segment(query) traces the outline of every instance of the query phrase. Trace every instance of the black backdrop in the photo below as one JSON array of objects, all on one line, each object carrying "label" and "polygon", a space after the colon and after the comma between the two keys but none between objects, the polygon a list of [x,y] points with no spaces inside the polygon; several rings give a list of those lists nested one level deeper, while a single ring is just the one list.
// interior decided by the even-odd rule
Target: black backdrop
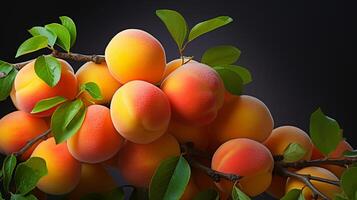
[{"label": "black backdrop", "polygon": [[[226,27],[206,35],[192,43],[188,48],[187,55],[201,56],[204,50],[213,45],[226,44],[236,45],[243,51],[239,63],[252,71],[254,81],[246,88],[245,93],[259,98],[267,104],[276,122],[276,126],[288,124],[298,126],[308,132],[309,116],[317,107],[321,106],[324,112],[338,120],[344,131],[344,135],[356,148],[357,134],[355,111],[357,100],[355,93],[356,39],[354,29],[356,25],[356,13],[351,1],[336,0],[332,1],[321,0],[317,1],[292,0],[288,1],[281,0],[267,1],[262,0],[238,1],[215,0],[211,1],[118,1],[108,2],[102,1],[77,3],[61,1],[33,2],[12,1],[1,4],[0,53],[0,59],[13,62],[17,47],[30,35],[25,31],[35,25],[43,25],[57,20],[58,16],[67,15],[73,18],[77,24],[78,32],[78,37],[74,52],[103,54],[106,45],[112,36],[125,28],[139,28],[148,31],[161,41],[166,50],[168,61],[177,57],[176,47],[164,26],[154,14],[155,10],[161,8],[175,9],[183,14],[191,27],[196,23],[206,19],[220,15],[228,15],[234,18],[235,22]],[[14,109],[10,100],[0,102],[0,117]],[[73,65],[77,68],[78,64]]]}]

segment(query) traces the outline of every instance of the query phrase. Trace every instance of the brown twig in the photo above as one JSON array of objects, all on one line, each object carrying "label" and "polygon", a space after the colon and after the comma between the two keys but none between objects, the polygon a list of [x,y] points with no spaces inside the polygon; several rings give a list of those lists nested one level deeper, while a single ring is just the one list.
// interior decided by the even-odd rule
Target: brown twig
[{"label": "brown twig", "polygon": [[[68,52],[70,53],[65,52],[61,52],[57,50],[53,50],[51,54],[53,56],[57,58],[68,60],[71,60],[81,62],[87,62],[91,61],[99,64],[100,63],[105,62],[105,57],[102,55],[88,55],[76,53],[74,53]],[[28,61],[17,63],[12,64],[12,66],[19,70],[32,61],[33,60],[30,60]]]},{"label": "brown twig", "polygon": [[46,138],[51,132],[51,129],[49,129],[47,130],[41,134],[33,138],[26,143],[24,147],[23,147],[18,151],[13,154],[17,157],[18,157],[22,155],[23,154],[37,142],[41,140]]},{"label": "brown twig", "polygon": [[307,161],[309,160],[303,160],[295,162],[289,163],[281,163],[281,166],[287,168],[289,167],[294,168],[301,168],[311,166],[318,166],[322,164],[334,165],[338,166],[345,167],[352,164],[357,163],[357,158],[352,158],[348,159],[346,158],[343,158],[339,159],[321,159],[313,160]]},{"label": "brown twig", "polygon": [[[316,199],[319,197],[323,198],[321,199],[329,200],[329,198],[327,197],[322,193],[312,184],[310,180],[311,176],[310,175],[300,174],[293,172],[292,172],[285,168],[280,166],[276,165],[277,170],[278,170],[280,175],[297,179],[301,181],[311,190],[313,194],[313,198]],[[327,178],[322,181],[322,179],[318,181],[327,182]]]},{"label": "brown twig", "polygon": [[202,164],[188,156],[186,158],[192,167],[194,167],[206,173],[213,181],[218,182],[222,179],[224,179],[230,181],[234,183],[238,181],[243,177],[235,174],[223,173],[212,169]]}]

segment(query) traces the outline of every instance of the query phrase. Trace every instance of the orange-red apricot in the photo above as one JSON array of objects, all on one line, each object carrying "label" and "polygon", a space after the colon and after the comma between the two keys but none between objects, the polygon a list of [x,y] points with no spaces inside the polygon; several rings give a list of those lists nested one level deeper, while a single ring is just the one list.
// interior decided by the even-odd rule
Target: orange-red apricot
[{"label": "orange-red apricot", "polygon": [[110,110],[106,107],[101,105],[92,105],[88,107],[83,124],[77,133],[70,137],[67,142],[68,148],[73,157],[82,162],[89,163],[98,163],[107,160],[111,158],[118,152],[122,145],[124,140],[121,136],[116,130],[113,125],[110,114]]},{"label": "orange-red apricot", "polygon": [[[77,94],[77,80],[73,72],[72,68],[66,61],[58,59],[61,65],[61,77],[59,81],[56,86],[52,87],[48,85],[41,79],[36,75],[34,67],[35,61],[33,61],[23,67],[18,73],[15,79],[13,87],[11,94],[11,98],[15,106],[20,110],[30,113],[36,104],[38,102],[44,99],[53,97],[57,96],[61,96],[69,99],[73,99]],[[50,116],[54,111],[56,107],[55,108],[35,114],[37,116]]]},{"label": "orange-red apricot", "polygon": [[166,62],[165,52],[160,42],[150,34],[144,31],[136,29],[127,29],[119,33],[114,37],[112,39],[107,46],[105,52],[105,58],[110,72],[120,83],[124,84],[130,81],[137,80],[143,80],[154,84],[160,82],[163,76],[165,70]]},{"label": "orange-red apricot", "polygon": [[39,157],[45,160],[48,171],[48,174],[42,177],[37,184],[37,187],[42,191],[46,193],[54,195],[58,195],[65,194],[70,192],[76,187],[80,180],[81,172],[81,166],[80,162],[73,157],[68,150],[66,142],[60,144],[56,144],[55,139],[52,137],[42,142],[36,147],[31,156],[32,157]]},{"label": "orange-red apricot", "polygon": [[[230,173],[239,175],[244,177],[239,181],[239,185],[244,192],[250,196],[257,196],[266,190],[269,186],[271,182],[274,163],[273,157],[267,148],[262,144],[250,139],[242,138],[230,140],[221,145],[213,155],[211,167],[215,170],[226,173]],[[226,180],[222,180],[216,184],[223,192],[230,194],[232,189],[232,183]]]},{"label": "orange-red apricot", "polygon": [[196,62],[190,62],[175,70],[175,71],[162,82],[161,87],[165,94],[167,95],[171,105],[173,116],[177,120],[199,126],[206,125],[214,120],[223,103],[224,97],[224,86],[222,81],[217,72],[207,65]]},{"label": "orange-red apricot", "polygon": [[[44,119],[38,118],[26,112],[22,111],[16,111],[11,113],[10,113],[0,119],[0,152],[7,155],[14,153],[20,150],[28,141],[44,132],[49,129],[49,127]],[[38,143],[37,143],[28,150],[23,154],[22,159],[28,159],[34,149]]]},{"label": "orange-red apricot", "polygon": [[179,144],[173,136],[169,134],[165,134],[158,139],[151,143],[147,144],[136,144],[131,142],[127,142],[124,146],[119,152],[118,157],[118,166],[119,172],[124,178],[129,183],[138,187],[148,187],[150,183],[152,177],[156,169],[162,161],[170,157],[174,156],[178,156],[180,153],[180,149]]},{"label": "orange-red apricot", "polygon": [[93,62],[88,62],[79,68],[80,69],[76,72],[76,76],[78,81],[78,85],[80,86],[88,82],[93,82],[97,84],[100,89],[102,95],[102,99],[98,100],[94,99],[86,92],[85,91],[82,95],[84,98],[89,100],[98,104],[107,104],[111,102],[112,97],[116,91],[121,85],[110,73],[106,64],[106,63],[97,64]]},{"label": "orange-red apricot", "polygon": [[123,137],[131,142],[143,144],[152,142],[160,137],[166,132],[171,116],[171,111],[169,102],[165,94],[157,87],[147,82],[141,81],[132,81],[119,88],[113,97],[111,104],[111,115],[114,126]]}]

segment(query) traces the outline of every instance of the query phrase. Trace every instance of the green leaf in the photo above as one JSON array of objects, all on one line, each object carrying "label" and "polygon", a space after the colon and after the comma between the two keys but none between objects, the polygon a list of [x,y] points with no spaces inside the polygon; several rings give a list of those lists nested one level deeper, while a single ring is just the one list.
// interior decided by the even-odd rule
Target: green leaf
[{"label": "green leaf", "polygon": [[57,108],[55,112],[53,114],[51,120],[51,124],[52,132],[54,135],[57,144],[58,144],[66,140],[78,131],[82,125],[82,124],[84,120],[86,111],[85,107],[83,103],[80,99],[78,99],[72,102],[66,102]]},{"label": "green leaf", "polygon": [[216,190],[212,189],[208,189],[203,191],[202,191],[197,194],[193,199],[194,200],[219,200],[219,194]]},{"label": "green leaf", "polygon": [[50,109],[68,100],[66,98],[59,96],[54,97],[45,99],[44,99],[36,103],[36,104],[31,112],[33,114],[45,111]]},{"label": "green leaf", "polygon": [[241,191],[238,187],[234,185],[232,190],[232,194],[231,195],[233,200],[250,200],[250,197]]},{"label": "green leaf", "polygon": [[60,46],[60,47],[68,52],[69,52],[71,45],[71,37],[69,32],[66,27],[60,24],[56,23],[52,23],[47,25],[46,24],[45,28],[51,31],[57,35],[57,37],[56,44]]},{"label": "green leaf", "polygon": [[97,100],[101,100],[103,98],[99,87],[96,83],[92,82],[88,82],[82,85],[81,86],[81,91],[85,91],[84,90],[88,92],[91,96],[93,98]]},{"label": "green leaf", "polygon": [[224,84],[226,90],[232,94],[236,95],[240,95],[242,93],[243,89],[243,81],[239,74],[234,71],[231,70],[223,67],[214,67],[214,68],[220,76]]},{"label": "green leaf", "polygon": [[346,195],[342,193],[340,194],[336,194],[334,198],[334,200],[348,200],[346,196],[344,196]]},{"label": "green leaf", "polygon": [[214,67],[220,67],[228,69],[235,72],[235,73],[239,74],[239,75],[241,78],[243,82],[243,85],[250,84],[248,83],[252,82],[252,78],[251,74],[249,70],[243,67],[235,65],[221,65],[217,66]]},{"label": "green leaf", "polygon": [[303,195],[301,190],[297,189],[293,189],[291,190],[283,196],[280,200],[305,200],[304,195]]},{"label": "green leaf", "polygon": [[307,152],[300,144],[296,143],[290,143],[286,148],[283,155],[284,157],[284,161],[287,162],[294,162],[300,160],[305,156]]},{"label": "green leaf", "polygon": [[354,199],[357,191],[357,167],[349,167],[351,168],[347,168],[341,177],[341,186],[348,199]]},{"label": "green leaf", "polygon": [[3,181],[2,179],[4,191],[7,192],[9,191],[9,186],[12,178],[13,172],[16,166],[17,160],[15,156],[11,154],[11,155],[6,156],[6,158],[4,160],[2,168],[3,176]]},{"label": "green leaf", "polygon": [[172,157],[167,159],[160,163],[160,165],[157,169],[151,180],[149,191],[149,200],[156,200],[160,199],[165,200],[177,200],[182,196],[187,185],[188,184],[191,172],[190,167],[188,163],[182,155],[177,157]]},{"label": "green leaf", "polygon": [[28,200],[38,200],[37,197],[31,194],[29,195],[27,195],[26,198]]},{"label": "green leaf", "polygon": [[61,77],[61,65],[57,59],[52,56],[44,56],[42,55],[37,58],[35,62],[35,71],[38,77],[42,79],[45,83],[51,87],[52,87],[56,86],[59,81]]},{"label": "green leaf", "polygon": [[218,17],[204,21],[195,25],[191,30],[189,34],[188,39],[189,42],[202,35],[209,32],[214,30],[218,28],[228,24],[234,20],[231,17],[227,16],[220,16]]},{"label": "green leaf", "polygon": [[186,39],[188,31],[188,27],[186,22],[184,18],[181,14],[176,11],[172,10],[162,9],[163,10],[158,10],[156,11],[156,15],[161,19],[167,28],[174,40],[178,46],[179,49],[181,50]]},{"label": "green leaf", "polygon": [[48,43],[49,46],[53,47],[57,39],[57,35],[54,34],[54,33],[47,29],[43,27],[37,26],[34,27],[29,30],[28,30],[31,35],[34,36],[43,36],[47,37]]},{"label": "green leaf", "polygon": [[219,45],[221,46],[217,46],[207,49],[204,53],[201,59],[201,62],[206,64],[212,66],[229,65],[234,63],[239,59],[241,52],[239,49],[233,46],[227,45]]},{"label": "green leaf", "polygon": [[352,150],[350,151],[348,150],[343,153],[344,157],[353,158],[357,157],[357,150]]},{"label": "green leaf", "polygon": [[30,38],[21,44],[17,51],[15,58],[16,56],[16,58],[25,54],[27,54],[47,47],[48,41],[47,37],[45,36],[39,35],[31,38]]},{"label": "green leaf", "polygon": [[319,107],[311,116],[310,119],[310,134],[312,141],[317,148],[325,155],[327,155],[336,149],[342,138],[341,130],[339,125],[338,122],[331,118],[325,115]]},{"label": "green leaf", "polygon": [[27,200],[27,198],[21,194],[11,194],[11,196],[10,200]]},{"label": "green leaf", "polygon": [[37,157],[31,157],[26,161],[18,165],[15,172],[15,179],[16,189],[17,193],[25,195],[26,194],[35,188],[37,183],[40,179],[41,177],[46,176],[48,172],[45,160],[41,158]]},{"label": "green leaf", "polygon": [[72,47],[75,43],[77,35],[77,33],[76,26],[74,22],[70,17],[66,16],[63,16],[59,17],[63,26],[66,27],[70,34],[70,47]]},{"label": "green leaf", "polygon": [[9,95],[11,91],[14,81],[18,71],[9,64],[4,62],[0,62],[0,72],[2,72],[6,74],[6,76],[2,78],[0,78],[0,101],[2,101],[6,99]]}]

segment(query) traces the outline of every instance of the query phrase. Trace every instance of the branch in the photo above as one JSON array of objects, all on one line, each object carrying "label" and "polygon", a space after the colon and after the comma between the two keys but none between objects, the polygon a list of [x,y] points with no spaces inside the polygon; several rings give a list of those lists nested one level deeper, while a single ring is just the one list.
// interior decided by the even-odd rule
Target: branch
[{"label": "branch", "polygon": [[[322,199],[329,200],[329,198],[327,197],[322,193],[312,184],[310,180],[311,176],[309,175],[302,174],[298,174],[294,172],[292,172],[287,169],[280,166],[277,166],[279,174],[283,175],[282,176],[295,178],[301,181],[309,188],[310,188],[313,194],[313,199],[318,199],[319,195]],[[317,180],[323,182],[332,181],[326,179],[318,178],[320,180]]]},{"label": "branch", "polygon": [[194,167],[206,173],[213,181],[218,182],[222,179],[224,179],[230,181],[234,183],[238,181],[244,177],[235,174],[223,173],[212,169],[200,163],[193,159],[188,156],[186,158],[192,167]]},{"label": "branch", "polygon": [[[53,56],[57,58],[68,60],[71,60],[81,62],[87,62],[91,61],[98,64],[104,62],[105,62],[105,57],[102,55],[88,55],[76,53],[66,52],[61,52],[57,50],[53,50],[51,54]],[[29,61],[22,62],[20,63],[16,63],[12,64],[15,68],[19,70],[32,61],[33,60],[29,60]]]},{"label": "branch", "polygon": [[342,159],[321,159],[313,160],[307,161],[309,160],[303,160],[295,162],[289,163],[281,163],[281,166],[287,168],[289,167],[294,168],[301,168],[311,166],[317,166],[323,164],[334,165],[338,166],[345,167],[348,165],[353,165],[351,164],[357,163],[357,158],[344,158]]},{"label": "branch", "polygon": [[230,181],[234,183],[242,178],[243,177],[235,174],[233,174],[225,173],[214,170],[202,164],[194,159],[192,158],[195,157],[201,157],[210,159],[212,157],[206,153],[200,151],[196,149],[194,149],[194,146],[192,142],[190,142],[180,145],[181,149],[181,150],[190,164],[190,166],[194,167],[206,173],[213,181],[218,182],[222,179],[224,179]]},{"label": "branch", "polygon": [[14,156],[18,157],[22,155],[23,154],[37,142],[41,140],[46,138],[51,132],[51,129],[49,129],[47,130],[41,134],[35,137],[28,141],[27,142],[24,147],[23,147],[18,151],[14,153]]}]

